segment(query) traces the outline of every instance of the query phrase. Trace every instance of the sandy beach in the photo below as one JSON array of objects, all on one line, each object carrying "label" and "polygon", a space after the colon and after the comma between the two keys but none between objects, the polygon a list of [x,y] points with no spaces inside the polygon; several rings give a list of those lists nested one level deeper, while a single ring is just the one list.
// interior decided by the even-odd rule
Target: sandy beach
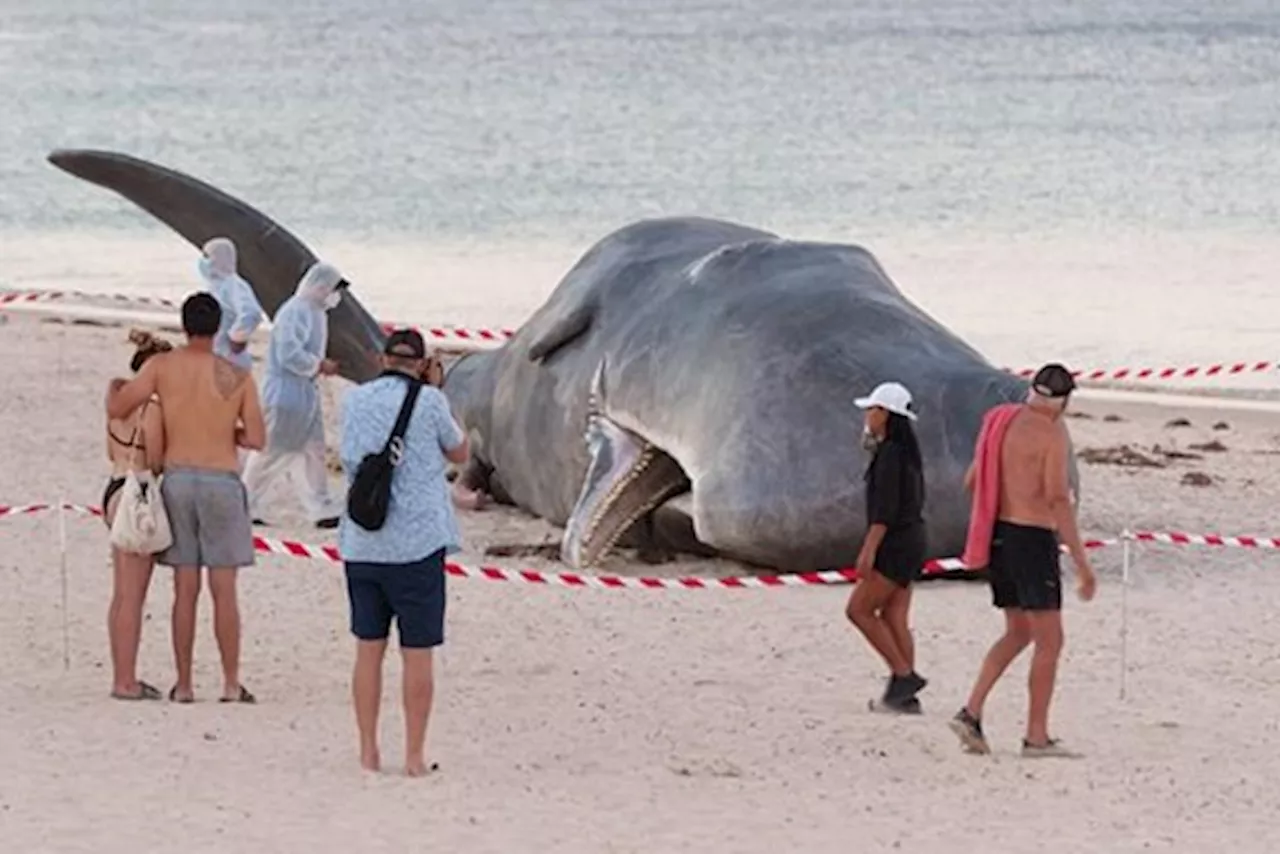
[{"label": "sandy beach", "polygon": [[[329,563],[266,555],[243,575],[244,679],[261,704],[232,708],[215,703],[219,670],[205,598],[197,642],[196,705],[110,701],[105,624],[110,578],[105,529],[97,518],[66,516],[67,617],[70,659],[64,670],[58,517],[0,517],[0,575],[7,618],[0,622],[0,836],[7,850],[38,852],[462,851],[466,852],[847,851],[1017,852],[1275,850],[1280,795],[1271,785],[1279,741],[1280,666],[1273,623],[1280,598],[1280,552],[1139,545],[1128,595],[1128,691],[1120,700],[1121,549],[1094,552],[1103,583],[1094,603],[1066,602],[1068,640],[1051,727],[1088,756],[1077,762],[1028,762],[1017,757],[1025,710],[1026,659],[1016,663],[987,708],[993,757],[963,756],[947,727],[1000,623],[984,585],[940,581],[919,586],[914,611],[920,669],[930,680],[918,719],[871,715],[865,701],[880,690],[881,666],[843,619],[845,586],[755,591],[603,591],[453,578],[429,749],[443,771],[425,780],[359,772],[348,692],[351,651],[340,567]],[[1280,417],[1266,413],[1093,400],[1083,397],[1070,424],[1081,459],[1083,527],[1089,536],[1115,536],[1123,529],[1272,535],[1280,482]],[[0,329],[8,401],[0,412],[7,460],[0,505],[59,500],[97,505],[105,474],[101,401],[107,379],[127,371],[126,329],[72,325],[14,313]],[[487,548],[556,543],[558,530],[512,509],[463,514],[463,563],[556,569],[545,557],[493,558]],[[166,690],[171,682],[168,570],[156,568],[140,657],[140,675]],[[731,563],[687,560],[652,568],[621,552],[601,572],[723,575],[741,572]],[[392,657],[384,702],[383,754],[392,770],[401,745],[397,663]],[[307,528],[293,496],[283,494],[270,536],[327,544],[333,534]],[[327,392],[331,416],[343,388],[336,382]]]}]

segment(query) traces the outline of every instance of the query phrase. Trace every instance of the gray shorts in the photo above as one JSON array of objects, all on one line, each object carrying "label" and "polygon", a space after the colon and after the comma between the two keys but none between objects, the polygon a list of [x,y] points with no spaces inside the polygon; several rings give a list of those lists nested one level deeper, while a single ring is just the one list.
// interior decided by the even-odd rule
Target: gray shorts
[{"label": "gray shorts", "polygon": [[254,565],[255,561],[253,535],[246,490],[238,474],[225,471],[178,467],[164,471],[161,491],[173,535],[172,545],[157,556],[157,564],[175,568],[182,567],[235,568]]}]

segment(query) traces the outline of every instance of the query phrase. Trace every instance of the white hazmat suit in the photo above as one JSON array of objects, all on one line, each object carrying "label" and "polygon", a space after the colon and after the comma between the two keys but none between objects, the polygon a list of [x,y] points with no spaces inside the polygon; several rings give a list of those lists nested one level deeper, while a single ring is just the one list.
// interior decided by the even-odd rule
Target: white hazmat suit
[{"label": "white hazmat suit", "polygon": [[322,411],[318,380],[328,341],[327,311],[337,306],[342,296],[336,289],[343,277],[331,264],[314,263],[301,278],[294,295],[281,306],[273,321],[262,388],[262,403],[267,430],[266,448],[248,458],[243,477],[249,497],[251,518],[262,519],[260,508],[266,492],[281,475],[289,472],[299,490],[305,509],[313,522],[331,528],[338,520],[329,498]]},{"label": "white hazmat suit", "polygon": [[247,347],[242,347],[238,353],[233,350],[232,344],[245,346],[263,319],[263,311],[250,285],[237,274],[237,251],[234,243],[226,237],[216,237],[204,243],[202,256],[197,263],[197,271],[219,304],[222,312],[219,328],[214,339],[214,353],[247,370],[253,366]]}]

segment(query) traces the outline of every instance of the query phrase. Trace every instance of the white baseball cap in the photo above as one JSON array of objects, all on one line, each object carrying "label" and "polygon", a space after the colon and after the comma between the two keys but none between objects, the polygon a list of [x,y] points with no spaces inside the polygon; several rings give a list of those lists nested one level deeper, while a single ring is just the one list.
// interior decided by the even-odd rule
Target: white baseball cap
[{"label": "white baseball cap", "polygon": [[877,386],[869,396],[857,398],[854,402],[857,407],[865,410],[874,407],[879,407],[908,418],[913,421],[917,420],[917,414],[912,410],[913,402],[911,393],[902,385],[896,382],[884,382]]}]

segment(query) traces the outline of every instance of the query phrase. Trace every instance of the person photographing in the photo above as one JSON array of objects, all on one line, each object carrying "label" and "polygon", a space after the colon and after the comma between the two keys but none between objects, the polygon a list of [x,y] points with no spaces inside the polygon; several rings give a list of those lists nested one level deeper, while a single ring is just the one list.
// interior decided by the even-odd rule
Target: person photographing
[{"label": "person photographing", "polygon": [[410,329],[394,331],[385,342],[382,375],[348,392],[343,403],[340,457],[348,485],[348,502],[339,523],[339,546],[347,582],[351,631],[357,642],[351,686],[363,769],[380,770],[378,731],[383,666],[392,620],[396,621],[403,665],[406,775],[419,777],[435,767],[425,763],[426,732],[434,694],[433,649],[443,643],[446,600],[445,556],[460,549],[460,536],[445,475],[447,463],[462,465],[469,457],[469,441],[453,417],[443,393],[432,384],[423,384],[430,362],[421,333]]}]

